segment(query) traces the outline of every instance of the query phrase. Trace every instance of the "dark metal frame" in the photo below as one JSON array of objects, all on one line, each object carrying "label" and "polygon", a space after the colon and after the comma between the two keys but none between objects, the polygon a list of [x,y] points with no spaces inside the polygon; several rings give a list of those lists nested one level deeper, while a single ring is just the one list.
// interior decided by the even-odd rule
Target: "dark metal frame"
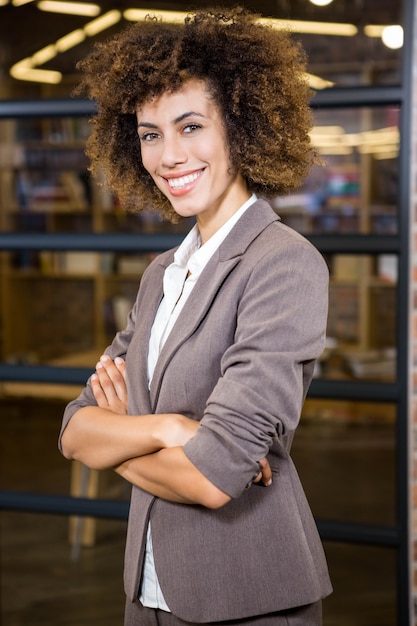
[{"label": "dark metal frame", "polygon": [[[331,89],[318,93],[312,105],[317,108],[349,108],[397,105],[401,108],[401,147],[399,159],[399,236],[357,235],[314,235],[309,238],[322,253],[366,254],[395,253],[399,258],[399,271],[397,295],[397,381],[391,384],[325,380],[313,380],[308,397],[330,399],[351,399],[393,403],[397,405],[396,523],[394,527],[317,520],[322,540],[346,542],[384,546],[398,550],[398,626],[408,626],[410,618],[410,592],[408,474],[408,342],[409,229],[408,216],[410,179],[408,156],[411,152],[411,138],[408,130],[411,121],[412,41],[413,8],[413,0],[405,0],[404,12],[405,38],[402,86]],[[165,250],[177,244],[182,237],[175,235],[54,234],[46,235],[42,234],[3,232],[0,236],[0,250],[87,250],[91,251],[128,250]],[[123,519],[127,517],[128,504],[122,502],[16,492],[0,491],[0,509]],[[11,118],[63,116],[90,116],[95,110],[91,102],[84,100],[59,99],[53,100],[0,101],[0,119]],[[83,384],[91,371],[86,368],[55,367],[0,364],[0,381],[23,381],[57,383]]]}]

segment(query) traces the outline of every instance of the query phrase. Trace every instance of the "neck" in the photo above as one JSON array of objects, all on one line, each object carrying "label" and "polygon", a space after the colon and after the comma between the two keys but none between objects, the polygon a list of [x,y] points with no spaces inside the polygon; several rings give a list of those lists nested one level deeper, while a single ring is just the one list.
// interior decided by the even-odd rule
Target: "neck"
[{"label": "neck", "polygon": [[208,241],[242,206],[251,196],[251,194],[246,188],[232,198],[224,198],[220,204],[222,205],[212,210],[210,214],[201,214],[196,216],[197,224],[201,238],[202,245]]}]

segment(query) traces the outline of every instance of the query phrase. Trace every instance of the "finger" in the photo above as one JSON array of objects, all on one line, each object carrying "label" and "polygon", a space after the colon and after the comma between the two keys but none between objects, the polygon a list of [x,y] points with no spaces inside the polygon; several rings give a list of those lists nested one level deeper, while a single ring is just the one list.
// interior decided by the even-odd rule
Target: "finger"
[{"label": "finger", "polygon": [[261,469],[261,476],[262,481],[265,486],[269,486],[272,482],[272,471],[269,463],[267,459],[265,458],[260,461]]},{"label": "finger", "polygon": [[100,382],[97,374],[93,374],[90,379],[91,385],[92,390],[96,401],[99,407],[104,408],[108,408],[108,403],[107,399]]},{"label": "finger", "polygon": [[[123,359],[117,359],[118,363],[113,362],[107,355],[103,355],[99,361],[105,370],[109,380],[114,388],[117,397],[123,401],[127,401],[127,391],[125,369],[125,365]],[[103,382],[106,380],[103,376]],[[106,381],[106,389],[108,385]]]},{"label": "finger", "polygon": [[272,483],[272,471],[269,463],[267,459],[263,458],[259,463],[261,470],[253,482],[255,483],[262,482],[266,486],[270,486]]},{"label": "finger", "polygon": [[[260,471],[252,481],[253,483],[257,483],[261,480],[262,476],[262,472]],[[258,464],[259,466],[259,463]]]},{"label": "finger", "polygon": [[116,357],[115,361],[114,362],[116,366],[123,378],[126,383],[126,364],[124,359],[120,357]]},{"label": "finger", "polygon": [[115,365],[117,368],[122,378],[122,382],[120,383],[121,387],[121,391],[124,395],[126,400],[127,400],[127,372],[126,363],[124,359],[120,357],[116,357],[115,361]]},{"label": "finger", "polygon": [[256,477],[253,481],[255,483],[257,483],[261,481],[262,477],[263,466],[265,459],[262,459],[262,460],[258,462],[258,464],[260,468],[260,470]]},{"label": "finger", "polygon": [[127,398],[126,401],[119,397],[117,393],[114,385],[102,363],[98,362],[96,368],[96,372],[93,376],[91,382],[95,396],[99,406],[103,408],[107,408],[118,414],[127,414]]},{"label": "finger", "polygon": [[119,398],[114,384],[104,364],[101,361],[96,364],[96,374],[98,378],[99,382],[109,404],[110,404]]}]

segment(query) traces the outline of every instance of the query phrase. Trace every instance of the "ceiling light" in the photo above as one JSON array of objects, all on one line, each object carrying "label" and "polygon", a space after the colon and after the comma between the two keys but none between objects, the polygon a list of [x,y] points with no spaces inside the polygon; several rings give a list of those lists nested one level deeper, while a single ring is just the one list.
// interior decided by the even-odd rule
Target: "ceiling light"
[{"label": "ceiling light", "polygon": [[372,37],[377,38],[382,36],[382,32],[386,27],[386,25],[377,25],[369,24],[364,26],[364,32],[368,37]]},{"label": "ceiling light", "polygon": [[51,44],[41,49],[32,55],[31,60],[32,65],[36,66],[37,65],[41,65],[47,62],[56,56],[57,52],[54,44]]},{"label": "ceiling light", "polygon": [[368,37],[381,38],[384,44],[391,49],[397,49],[403,46],[404,35],[403,28],[398,25],[375,25],[369,24],[364,27],[364,32]]},{"label": "ceiling light", "polygon": [[367,131],[363,131],[361,134],[362,140],[364,144],[372,145],[376,145],[399,144],[399,130],[397,126],[391,126],[393,127],[380,128],[382,129]]},{"label": "ceiling light", "polygon": [[15,6],[20,6],[28,3],[34,1],[32,0],[12,0],[12,4]]},{"label": "ceiling light", "polygon": [[86,36],[93,36],[120,21],[121,17],[121,13],[117,10],[113,10],[86,24],[83,29],[78,29],[69,33],[58,40],[54,43],[36,52],[32,57],[23,59],[11,67],[10,71],[10,75],[17,80],[24,80],[55,84],[59,83],[62,79],[62,73],[55,71],[35,69],[34,65],[41,65],[46,62],[55,57],[58,53],[63,52],[80,43],[84,40]]},{"label": "ceiling light", "polygon": [[32,62],[31,58],[25,58],[11,67],[10,74],[14,79],[53,84],[58,84],[62,79],[62,74],[56,71],[37,69],[32,68]]},{"label": "ceiling light", "polygon": [[353,150],[351,147],[343,145],[334,145],[336,146],[323,147],[319,147],[315,146],[320,154],[329,156],[334,155],[332,156],[341,155],[349,155],[353,154]]},{"label": "ceiling light", "polygon": [[33,82],[37,82],[51,84],[58,84],[62,79],[62,74],[56,71],[39,69],[29,69],[20,74],[20,80],[24,80]]},{"label": "ceiling light", "polygon": [[8,4],[9,0],[0,0],[0,6],[6,6]]},{"label": "ceiling light", "polygon": [[151,9],[140,9],[132,8],[124,11],[123,16],[126,20],[131,21],[139,21],[144,20],[146,16],[151,15],[159,18],[166,22],[173,23],[183,23],[188,14],[187,12],[175,11],[170,11]]},{"label": "ceiling light", "polygon": [[83,31],[89,36],[94,36],[97,34],[119,22],[122,17],[120,11],[116,10],[112,10],[85,25]]},{"label": "ceiling light", "polygon": [[275,28],[287,28],[293,32],[305,34],[325,35],[346,36],[353,36],[357,34],[358,30],[356,26],[352,24],[346,23],[319,22],[295,20],[284,20],[268,18],[260,18],[259,22],[271,25]]},{"label": "ceiling light", "polygon": [[56,41],[55,45],[58,52],[60,53],[64,52],[77,45],[84,41],[86,36],[83,29],[78,29],[69,33]]},{"label": "ceiling light", "polygon": [[[112,10],[86,24],[82,29],[78,29],[69,33],[52,44],[42,49],[29,58],[16,63],[10,70],[10,75],[19,80],[31,80],[40,82],[57,83],[62,80],[62,74],[58,72],[34,69],[34,65],[42,65],[54,57],[58,53],[63,52],[82,42],[87,35],[91,37],[116,24],[121,20],[122,14],[117,10]],[[357,33],[357,28],[351,24],[343,24],[320,22],[309,22],[265,18],[258,20],[275,28],[288,28],[294,32],[317,34],[352,36]],[[128,9],[123,14],[126,19],[132,21],[142,20],[148,15],[155,15],[172,23],[183,23],[188,13],[176,11],[153,11],[149,9]],[[94,7],[95,11],[100,11],[99,5],[87,4],[83,5],[76,2],[61,2],[57,0],[40,0],[38,4],[39,8],[51,10],[51,5],[56,11],[59,6],[61,13],[64,7],[68,12],[80,14],[79,7]],[[332,86],[333,83],[312,75],[307,75],[311,88],[320,89]],[[16,5],[23,4],[33,0],[11,0]],[[87,14],[84,9],[82,14]]]},{"label": "ceiling light", "polygon": [[43,11],[74,15],[88,16],[93,17],[98,15],[101,9],[98,5],[78,2],[68,2],[56,0],[40,0],[37,4],[38,8]]},{"label": "ceiling light", "polygon": [[[276,28],[288,28],[293,32],[308,34],[335,35],[344,36],[352,36],[356,35],[358,31],[355,25],[343,23],[321,22],[317,22],[294,20],[284,20],[269,18],[260,18],[258,21]],[[124,18],[130,21],[139,21],[144,19],[148,15],[154,15],[168,22],[175,23],[183,23],[184,19],[189,13],[177,11],[167,11],[151,9],[126,9],[123,14]]]},{"label": "ceiling light", "polygon": [[316,6],[325,6],[330,5],[333,0],[310,0],[311,3]]},{"label": "ceiling light", "polygon": [[318,150],[321,154],[350,154],[355,147],[361,154],[379,154],[398,151],[399,141],[399,131],[396,126],[367,131],[363,131],[358,133],[346,133],[343,127],[339,126],[317,126],[312,129],[310,135],[312,143]]},{"label": "ceiling light", "polygon": [[388,48],[393,49],[400,49],[403,45],[404,39],[404,35],[403,28],[399,25],[392,25],[384,28],[382,32],[381,38],[383,42]]},{"label": "ceiling light", "polygon": [[315,75],[308,73],[305,74],[305,75],[311,88],[317,90],[328,88],[334,86],[334,82],[327,80]]}]

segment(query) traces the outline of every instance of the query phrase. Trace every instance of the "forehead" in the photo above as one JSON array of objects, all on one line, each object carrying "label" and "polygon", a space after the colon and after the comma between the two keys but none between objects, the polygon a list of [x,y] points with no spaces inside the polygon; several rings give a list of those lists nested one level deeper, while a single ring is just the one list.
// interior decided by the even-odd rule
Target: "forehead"
[{"label": "forehead", "polygon": [[137,110],[137,114],[138,118],[163,115],[171,115],[175,118],[178,114],[181,115],[186,111],[198,113],[201,115],[219,115],[219,109],[205,82],[193,79],[188,81],[179,89],[173,92],[167,91],[144,102]]}]

